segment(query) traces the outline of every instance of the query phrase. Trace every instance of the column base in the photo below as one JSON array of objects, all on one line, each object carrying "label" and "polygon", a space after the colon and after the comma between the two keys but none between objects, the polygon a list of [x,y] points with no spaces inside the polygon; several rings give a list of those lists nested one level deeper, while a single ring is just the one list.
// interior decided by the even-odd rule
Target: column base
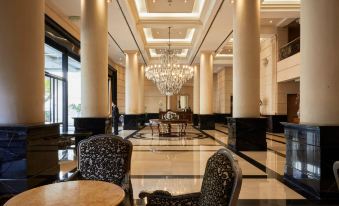
[{"label": "column base", "polygon": [[267,117],[267,131],[273,133],[283,133],[284,131],[284,126],[280,123],[283,122],[287,122],[287,115],[262,115],[263,117]]},{"label": "column base", "polygon": [[228,124],[228,145],[232,147],[237,150],[246,151],[266,151],[267,149],[266,136],[266,132],[267,118],[236,118],[230,117],[227,118]]},{"label": "column base", "polygon": [[101,134],[111,134],[112,132],[112,118],[110,117],[76,117],[75,119],[74,117],[74,122],[75,132],[90,132],[94,135]]},{"label": "column base", "polygon": [[59,130],[59,124],[45,124],[26,125],[0,125],[0,158],[2,171],[0,173],[0,195],[13,194],[17,194],[29,189],[46,184],[48,184],[58,180],[60,170],[58,158],[58,139],[60,135]]},{"label": "column base", "polygon": [[123,129],[126,130],[136,130],[140,129],[140,114],[128,114],[126,115],[125,113],[124,118]]},{"label": "column base", "polygon": [[215,128],[215,121],[214,116],[213,114],[207,115],[203,115],[199,114],[199,129],[202,130],[214,130]]},{"label": "column base", "polygon": [[339,160],[339,126],[326,126],[306,125],[290,123],[283,123],[285,128],[286,148],[286,162],[284,178],[290,183],[298,186],[305,192],[318,199],[326,199],[337,198],[339,197],[339,193],[333,173],[333,163]]},{"label": "column base", "polygon": [[192,119],[193,126],[198,126],[199,124],[199,114],[193,114]]}]

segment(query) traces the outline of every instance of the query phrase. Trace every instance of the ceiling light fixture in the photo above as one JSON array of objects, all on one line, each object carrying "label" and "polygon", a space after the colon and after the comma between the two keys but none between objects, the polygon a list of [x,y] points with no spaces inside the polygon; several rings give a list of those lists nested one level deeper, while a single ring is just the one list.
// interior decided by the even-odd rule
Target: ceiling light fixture
[{"label": "ceiling light fixture", "polygon": [[193,77],[193,67],[186,65],[178,64],[178,59],[177,50],[171,48],[170,35],[171,27],[168,27],[169,31],[169,38],[168,49],[164,49],[160,57],[161,63],[159,64],[155,64],[147,66],[145,70],[145,74],[146,78],[153,81],[157,86],[161,94],[168,96],[174,95],[179,93],[182,87],[187,81]]}]

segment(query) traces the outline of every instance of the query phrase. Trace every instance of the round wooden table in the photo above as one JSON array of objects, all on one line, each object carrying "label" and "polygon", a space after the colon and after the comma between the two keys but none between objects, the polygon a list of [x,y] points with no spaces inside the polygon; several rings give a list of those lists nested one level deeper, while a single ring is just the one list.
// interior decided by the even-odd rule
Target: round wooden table
[{"label": "round wooden table", "polygon": [[22,206],[26,205],[43,206],[72,206],[70,205],[85,206],[89,205],[94,206],[115,206],[122,202],[124,198],[125,194],[123,189],[118,186],[114,184],[100,181],[95,181],[83,180],[81,181],[73,181],[51,184],[39,187],[26,191],[15,196],[5,203],[5,206]]}]

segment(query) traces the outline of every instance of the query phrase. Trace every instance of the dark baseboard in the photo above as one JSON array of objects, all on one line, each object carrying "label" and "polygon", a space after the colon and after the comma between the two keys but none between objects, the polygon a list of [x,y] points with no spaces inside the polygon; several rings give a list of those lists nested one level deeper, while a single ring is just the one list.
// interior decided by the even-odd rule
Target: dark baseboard
[{"label": "dark baseboard", "polygon": [[148,122],[149,122],[150,119],[159,119],[159,113],[145,113],[145,121]]},{"label": "dark baseboard", "polygon": [[140,114],[125,114],[124,117],[123,129],[126,130],[139,130],[141,126],[140,121]]},{"label": "dark baseboard", "polygon": [[207,114],[205,115],[199,114],[199,129],[204,130],[214,130],[215,128],[215,121],[214,116],[213,114],[209,115]]},{"label": "dark baseboard", "polygon": [[214,113],[215,123],[218,123],[227,124],[227,117],[230,117],[233,116],[229,113]]},{"label": "dark baseboard", "polygon": [[199,114],[193,114],[192,118],[192,122],[194,126],[198,126],[199,124]]},{"label": "dark baseboard", "polygon": [[262,115],[262,116],[267,118],[267,131],[273,133],[283,133],[284,131],[284,126],[280,123],[283,122],[287,122],[287,115]]},{"label": "dark baseboard", "polygon": [[112,133],[112,118],[110,117],[76,117],[75,119],[74,117],[74,122],[75,132],[90,132],[94,135],[101,134],[108,134]]}]

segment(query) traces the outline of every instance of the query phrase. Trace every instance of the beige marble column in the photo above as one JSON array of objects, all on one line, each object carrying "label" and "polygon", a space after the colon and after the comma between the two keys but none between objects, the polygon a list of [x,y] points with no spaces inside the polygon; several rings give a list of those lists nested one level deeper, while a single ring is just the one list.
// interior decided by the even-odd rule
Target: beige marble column
[{"label": "beige marble column", "polygon": [[0,124],[44,123],[44,10],[45,0],[40,0],[30,1],[14,0],[7,1],[5,0],[0,2]]},{"label": "beige marble column", "polygon": [[260,0],[236,0],[234,4],[233,25],[234,29],[233,38],[234,36],[233,49],[233,68],[234,66],[233,75],[233,117],[259,117],[260,115],[259,105],[260,97],[260,35],[259,31],[260,25]]},{"label": "beige marble column", "polygon": [[145,109],[144,94],[144,80],[145,76],[144,69],[144,65],[141,65],[139,68],[139,88],[138,99],[139,97],[138,102],[138,111],[140,114],[144,114],[145,113]]},{"label": "beige marble column", "polygon": [[300,121],[305,124],[328,125],[339,125],[339,60],[338,56],[339,40],[339,0],[333,0],[321,1],[317,0],[301,0],[301,69],[300,92],[301,101],[300,104]]},{"label": "beige marble column", "polygon": [[108,96],[108,45],[107,34],[108,30],[107,7],[107,0],[81,0],[81,81],[81,113],[82,117],[106,117],[109,115]]},{"label": "beige marble column", "polygon": [[195,65],[194,68],[193,88],[193,113],[195,114],[199,114],[200,112],[200,79],[200,69],[199,65]]},{"label": "beige marble column", "polygon": [[200,62],[200,114],[203,115],[209,114],[213,114],[213,57],[212,52],[206,51],[205,51],[201,53]]},{"label": "beige marble column", "polygon": [[138,61],[138,53],[135,51],[127,51],[126,54],[125,76],[125,113],[128,114],[138,114],[139,102],[138,104],[139,98],[139,94],[138,96],[139,90],[139,82]]}]

